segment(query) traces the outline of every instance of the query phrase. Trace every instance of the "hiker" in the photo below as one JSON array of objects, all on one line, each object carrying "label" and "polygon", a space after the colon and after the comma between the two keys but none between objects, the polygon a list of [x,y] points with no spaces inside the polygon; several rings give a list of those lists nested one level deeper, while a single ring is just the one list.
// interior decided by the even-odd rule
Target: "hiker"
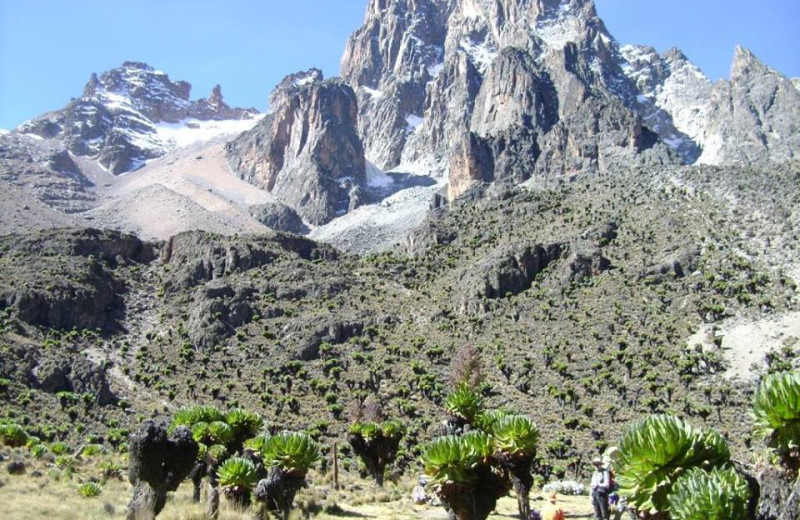
[{"label": "hiker", "polygon": [[595,520],[610,520],[609,509],[610,477],[610,473],[601,459],[597,458],[592,461],[596,471],[592,474],[591,487],[591,500],[595,515]]},{"label": "hiker", "polygon": [[562,508],[557,505],[557,496],[555,492],[548,493],[547,499],[549,503],[544,506],[541,513],[541,520],[565,520],[565,514]]}]

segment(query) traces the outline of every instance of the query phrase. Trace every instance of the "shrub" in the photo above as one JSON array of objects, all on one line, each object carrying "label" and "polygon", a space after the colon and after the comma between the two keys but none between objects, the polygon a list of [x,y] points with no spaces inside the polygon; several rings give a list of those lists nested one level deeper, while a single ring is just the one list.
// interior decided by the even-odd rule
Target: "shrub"
[{"label": "shrub", "polygon": [[621,494],[628,497],[630,504],[638,510],[656,513],[666,511],[669,506],[667,498],[671,488],[678,476],[688,469],[695,467],[710,469],[724,465],[729,461],[730,455],[726,440],[716,432],[703,432],[694,428],[680,419],[670,415],[655,415],[641,419],[627,428],[619,445],[619,458],[617,462],[617,478]]},{"label": "shrub", "polygon": [[751,497],[751,491],[745,478],[731,468],[722,469],[716,468],[708,472],[698,468],[692,468],[678,479],[673,486],[669,496],[670,516],[672,520],[749,520],[748,503]]},{"label": "shrub", "polygon": [[775,453],[786,467],[796,473],[800,468],[800,371],[774,374],[766,377],[755,393],[752,404],[752,415],[755,421],[755,430],[756,436],[767,441],[768,445]]},{"label": "shrub", "polygon": [[493,454],[495,450],[493,439],[484,432],[474,431],[462,436],[447,436],[434,440],[425,450],[422,456],[422,463],[426,474],[431,477],[435,492],[442,501],[451,517],[461,520],[483,520],[494,510],[498,499],[506,494],[510,488],[508,476],[493,465]]},{"label": "shrub", "polygon": [[539,435],[538,427],[530,418],[520,415],[508,415],[494,422],[492,430],[496,452],[496,458],[498,462],[509,474],[517,496],[519,513],[521,518],[526,519],[530,517],[529,495],[533,484],[532,468],[536,452]]},{"label": "shrub", "polygon": [[87,482],[81,485],[76,489],[79,495],[84,498],[93,498],[98,496],[102,493],[102,489],[100,485],[94,482]]},{"label": "shrub", "polygon": [[263,426],[264,422],[262,418],[257,414],[239,408],[229,411],[225,418],[225,422],[231,427],[234,439],[234,444],[240,445],[247,439],[256,436]]},{"label": "shrub", "polygon": [[88,444],[81,450],[81,455],[85,457],[92,457],[104,453],[104,447],[99,444]]},{"label": "shrub", "polygon": [[22,447],[27,444],[29,437],[23,428],[16,424],[10,423],[12,424],[0,424],[0,443],[6,446],[13,447]]},{"label": "shrub", "polygon": [[254,463],[250,460],[238,457],[234,457],[225,461],[219,468],[217,474],[218,482],[228,496],[232,498],[237,505],[246,506],[250,504],[250,493],[258,481],[258,472]]},{"label": "shrub", "polygon": [[406,431],[404,425],[397,421],[388,421],[381,424],[370,422],[357,422],[351,426],[348,440],[355,454],[360,458],[368,472],[379,486],[383,486],[385,468],[396,459],[400,441]]},{"label": "shrub", "polygon": [[308,471],[320,458],[319,450],[313,440],[307,435],[299,433],[282,433],[263,439],[261,454],[264,463],[269,469],[268,477],[259,482],[255,491],[255,497],[261,503],[264,510],[261,517],[267,517],[267,512],[271,513],[283,520],[288,520],[294,499],[299,490],[305,485],[305,478]]},{"label": "shrub", "polygon": [[63,442],[57,442],[50,445],[50,450],[55,456],[67,454],[70,450],[69,446]]},{"label": "shrub", "polygon": [[481,414],[483,410],[483,398],[475,389],[465,384],[460,384],[453,393],[448,396],[445,402],[445,407],[449,413],[466,424],[474,424]]},{"label": "shrub", "polygon": [[320,458],[319,450],[314,442],[309,436],[299,433],[283,433],[269,437],[261,452],[265,466],[278,466],[288,472],[305,474]]},{"label": "shrub", "polygon": [[225,420],[225,416],[216,408],[212,406],[194,406],[179,409],[174,415],[168,430],[170,434],[176,429],[182,425],[191,429],[198,423],[211,423]]},{"label": "shrub", "polygon": [[585,485],[575,481],[557,481],[546,484],[542,488],[543,493],[556,493],[561,495],[574,496],[583,496],[588,495],[588,490]]}]

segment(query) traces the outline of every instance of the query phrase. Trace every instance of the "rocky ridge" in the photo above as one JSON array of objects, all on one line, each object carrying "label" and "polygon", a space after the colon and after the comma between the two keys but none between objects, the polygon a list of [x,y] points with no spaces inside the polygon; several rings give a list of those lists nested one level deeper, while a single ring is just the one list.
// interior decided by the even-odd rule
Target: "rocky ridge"
[{"label": "rocky ridge", "polygon": [[80,98],[73,100],[63,109],[49,113],[22,124],[16,131],[23,134],[32,134],[42,138],[59,140],[71,154],[93,158],[115,175],[137,169],[147,160],[163,155],[165,151],[175,147],[176,143],[170,141],[168,132],[159,131],[171,125],[182,125],[198,127],[202,121],[252,120],[259,112],[254,109],[231,108],[224,101],[219,84],[214,88],[208,99],[190,100],[191,85],[184,81],[172,82],[168,75],[144,63],[126,62],[119,68],[113,69],[100,75],[92,74]]},{"label": "rocky ridge", "polygon": [[[476,182],[510,178],[518,182],[532,175],[568,175],[575,172],[608,171],[618,165],[694,163],[703,152],[717,164],[742,160],[734,154],[716,154],[720,139],[736,147],[736,136],[720,137],[714,126],[735,126],[757,135],[765,132],[797,134],[795,129],[782,126],[783,132],[769,130],[773,123],[753,118],[747,120],[724,109],[723,93],[712,96],[712,83],[677,48],[659,56],[651,47],[620,46],[606,29],[591,0],[549,0],[536,2],[464,0],[372,0],[367,8],[364,25],[349,39],[342,62],[342,76],[359,93],[359,127],[368,160],[385,169],[425,163],[433,175],[449,174],[451,200]],[[782,93],[771,112],[790,121],[797,113],[792,97]],[[765,142],[766,150],[775,146],[777,157],[784,159],[791,144]],[[527,81],[534,85],[538,96],[524,95],[518,89]],[[623,134],[593,145],[595,137],[623,129]],[[495,107],[486,91],[501,95],[503,88],[512,88]],[[747,160],[762,160],[764,153],[743,152]],[[549,118],[529,118],[536,111],[550,114]],[[752,70],[752,81],[759,82],[760,71]],[[751,81],[734,76],[733,83]]]},{"label": "rocky ridge", "polygon": [[768,161],[781,162],[797,158],[800,147],[800,93],[790,80],[761,61],[750,51],[738,46],[731,69],[730,81],[722,80],[715,85],[711,95],[709,114],[703,136],[705,147],[699,162],[709,164],[731,163],[748,164]]},{"label": "rocky ridge", "polygon": [[321,71],[314,69],[306,72],[287,76],[270,96],[270,110],[261,122],[226,146],[229,163],[241,178],[273,194],[282,202],[294,209],[302,217],[314,225],[322,224],[357,207],[359,200],[359,191],[366,181],[366,166],[362,144],[357,132],[357,99],[351,88],[338,79],[324,81]]}]

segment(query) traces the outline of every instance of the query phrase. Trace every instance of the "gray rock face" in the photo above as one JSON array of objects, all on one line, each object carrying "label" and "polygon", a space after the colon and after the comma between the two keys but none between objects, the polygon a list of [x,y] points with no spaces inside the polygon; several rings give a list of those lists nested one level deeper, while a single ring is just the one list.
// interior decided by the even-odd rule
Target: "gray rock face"
[{"label": "gray rock face", "polygon": [[95,158],[112,173],[117,174],[137,169],[146,160],[163,155],[169,145],[157,136],[157,124],[162,123],[178,123],[186,119],[208,120],[249,119],[259,113],[254,109],[231,108],[223,101],[221,88],[217,85],[208,99],[190,100],[191,85],[184,81],[172,82],[167,75],[143,63],[125,62],[122,67],[108,71],[99,76],[92,74],[81,97],[70,102],[64,109],[43,115],[20,126],[17,131],[24,134],[31,134],[47,139],[58,139],[72,154]]},{"label": "gray rock face", "polygon": [[686,163],[693,163],[699,156],[702,133],[709,109],[712,86],[707,77],[679,50],[674,48],[660,56],[652,47],[627,45],[620,49],[623,60],[622,67],[625,74],[636,88],[635,109],[654,131],[676,150]]},{"label": "gray rock face", "polygon": [[35,262],[14,266],[6,271],[0,281],[0,308],[10,308],[20,320],[33,325],[62,329],[93,329],[115,330],[126,309],[121,295],[126,286],[115,275],[114,270],[122,263],[147,263],[154,258],[153,247],[130,235],[86,229],[82,230],[62,230],[32,235],[22,240],[14,239],[0,240],[0,248],[5,251],[18,252],[30,255],[41,255],[44,246],[50,255],[61,255],[74,271],[69,277],[40,272]]},{"label": "gray rock face", "polygon": [[31,194],[49,206],[68,214],[83,212],[94,207],[96,197],[90,189],[94,184],[86,178],[76,164],[71,153],[59,144],[45,142],[39,139],[12,133],[0,135],[0,179],[7,181]]},{"label": "gray rock face", "polygon": [[66,359],[43,359],[32,371],[32,382],[34,386],[53,394],[64,391],[92,395],[96,404],[100,406],[104,406],[115,403],[117,399],[110,389],[105,366],[94,364],[83,356],[79,356],[70,361]]},{"label": "gray rock face", "polygon": [[296,212],[286,205],[278,203],[266,204],[251,206],[250,211],[251,215],[262,224],[276,231],[283,231],[298,234],[302,234],[307,230],[302,220]]},{"label": "gray rock face", "polygon": [[210,347],[231,336],[239,326],[249,322],[253,319],[254,311],[248,302],[255,292],[251,289],[243,289],[235,290],[229,286],[222,284],[210,284],[197,291],[189,316],[188,325],[188,333],[193,345],[198,348],[202,349]]},{"label": "gray rock face", "polygon": [[489,255],[474,266],[462,273],[459,284],[462,288],[459,312],[473,314],[487,311],[488,300],[502,298],[509,294],[515,295],[529,289],[537,274],[543,271],[554,261],[560,258],[565,249],[562,244],[552,244],[547,246],[539,245],[515,249],[501,248]]},{"label": "gray rock face", "polygon": [[533,175],[562,175],[580,171],[604,171],[618,165],[678,162],[636,113],[637,89],[622,71],[620,50],[596,13],[593,2],[586,0],[523,2],[517,1],[445,0],[417,2],[402,0],[374,0],[369,5],[364,26],[350,38],[342,63],[342,75],[360,94],[360,126],[368,160],[384,168],[425,160],[432,169],[450,174],[449,198],[453,199],[476,183],[505,179],[520,183]]},{"label": "gray rock face", "polygon": [[161,256],[162,262],[175,264],[183,268],[172,271],[172,277],[164,283],[167,289],[191,287],[270,264],[284,251],[293,252],[303,259],[312,260],[319,258],[333,259],[337,257],[337,252],[332,248],[295,235],[250,236],[243,239],[227,238],[222,240],[217,236],[202,232],[185,232],[171,238],[162,249]]},{"label": "gray rock face", "polygon": [[745,165],[766,161],[781,162],[797,158],[800,150],[800,92],[789,79],[767,66],[748,50],[741,47],[737,47],[731,71],[730,81],[721,81],[714,86],[711,98],[711,107],[703,136],[704,150],[699,162],[705,164],[723,164],[736,163]]},{"label": "gray rock face", "polygon": [[351,193],[365,183],[366,169],[363,148],[357,132],[357,100],[352,88],[337,80],[323,81],[320,71],[313,70],[306,73],[287,77],[270,97],[270,111],[260,123],[226,146],[227,156],[231,167],[243,179],[271,193],[312,224],[324,224],[336,216],[346,213],[351,206]]},{"label": "gray rock face", "polygon": [[756,517],[759,520],[800,520],[800,481],[796,479],[792,480],[789,476],[784,474],[775,467],[764,468],[759,478],[759,483],[761,487],[761,496],[758,513]]}]

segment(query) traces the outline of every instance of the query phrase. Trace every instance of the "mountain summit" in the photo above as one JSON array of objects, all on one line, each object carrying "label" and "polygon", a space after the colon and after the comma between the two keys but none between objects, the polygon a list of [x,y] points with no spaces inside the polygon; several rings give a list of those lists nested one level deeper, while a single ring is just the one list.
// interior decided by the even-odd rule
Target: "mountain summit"
[{"label": "mountain summit", "polygon": [[[204,99],[190,100],[191,86],[143,63],[131,62],[89,79],[82,96],[63,109],[39,117],[0,137],[0,177],[8,178],[50,206],[81,213],[106,201],[93,182],[124,188],[109,176],[143,169],[147,175],[129,186],[148,187],[172,173],[181,177],[174,186],[202,218],[179,216],[166,229],[191,229],[219,219],[221,206],[238,222],[244,213],[248,225],[226,224],[224,230],[262,229],[261,223],[289,220],[313,237],[362,251],[391,247],[420,225],[433,207],[528,182],[536,183],[641,168],[645,171],[697,163],[719,165],[780,162],[795,159],[800,145],[800,89],[745,49],[737,49],[730,80],[713,83],[677,48],[660,54],[648,46],[620,45],[607,29],[591,0],[369,0],[363,25],[347,41],[341,63],[341,78],[325,79],[317,68],[288,75],[271,93],[268,114],[226,105],[219,85]],[[188,165],[185,157],[205,157],[195,143],[222,136],[207,163]],[[159,163],[152,160],[174,152],[182,159],[172,156]],[[100,165],[104,174],[86,173]],[[198,182],[197,169],[209,176]],[[114,219],[123,211],[107,211]],[[208,201],[209,193],[224,200]]]},{"label": "mountain summit", "polygon": [[112,173],[117,174],[137,169],[148,159],[160,156],[175,146],[167,132],[161,131],[172,125],[196,125],[203,121],[252,120],[259,112],[255,109],[231,108],[224,102],[220,87],[216,86],[208,99],[190,101],[191,85],[184,81],[171,81],[168,75],[146,64],[137,62],[126,62],[120,67],[106,72],[99,76],[92,74],[80,98],[73,100],[63,109],[47,114],[25,123],[18,128],[18,132],[62,141],[70,152],[76,155],[93,157]]}]

